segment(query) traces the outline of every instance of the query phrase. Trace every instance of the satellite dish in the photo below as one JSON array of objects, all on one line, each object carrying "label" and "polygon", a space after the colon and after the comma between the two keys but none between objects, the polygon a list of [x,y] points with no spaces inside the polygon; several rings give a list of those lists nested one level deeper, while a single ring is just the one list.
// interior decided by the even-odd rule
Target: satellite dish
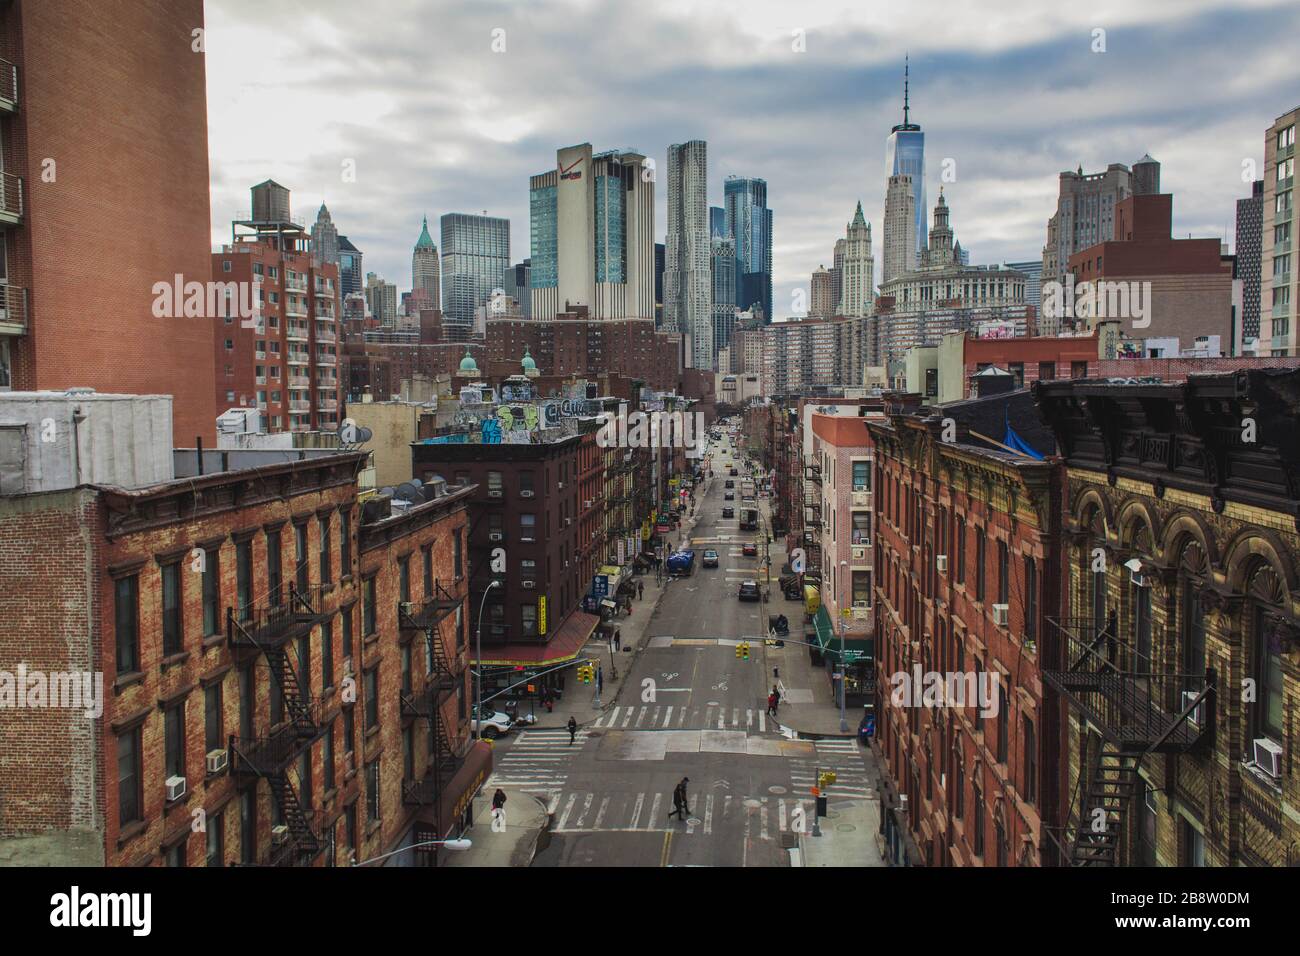
[{"label": "satellite dish", "polygon": [[387,486],[382,488],[381,487],[379,494],[383,496],[390,497],[394,497],[395,493],[395,489],[391,486]]},{"label": "satellite dish", "polygon": [[396,497],[402,500],[411,501],[421,501],[422,497],[419,486],[411,482],[407,482],[400,485],[396,490]]}]

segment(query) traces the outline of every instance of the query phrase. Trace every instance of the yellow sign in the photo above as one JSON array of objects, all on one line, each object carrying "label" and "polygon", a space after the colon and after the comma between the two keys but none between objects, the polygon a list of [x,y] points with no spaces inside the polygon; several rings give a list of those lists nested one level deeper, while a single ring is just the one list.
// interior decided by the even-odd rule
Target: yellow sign
[{"label": "yellow sign", "polygon": [[538,630],[539,635],[545,635],[547,630],[546,603],[545,595],[538,598],[537,616]]}]

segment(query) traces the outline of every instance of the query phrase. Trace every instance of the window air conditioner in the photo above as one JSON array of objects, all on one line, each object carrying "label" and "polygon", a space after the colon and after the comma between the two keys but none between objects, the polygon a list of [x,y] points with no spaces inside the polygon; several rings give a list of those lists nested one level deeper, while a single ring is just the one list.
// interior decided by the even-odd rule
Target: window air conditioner
[{"label": "window air conditioner", "polygon": [[488,536],[490,541],[501,541],[503,538],[503,533],[498,531],[490,532]]},{"label": "window air conditioner", "polygon": [[272,845],[281,846],[287,842],[289,831],[287,825],[281,824],[271,828]]},{"label": "window air conditioner", "polygon": [[[1204,722],[1205,701],[1201,701],[1195,708],[1190,715],[1190,721],[1198,727],[1202,726]],[[1184,710],[1192,704],[1199,695],[1196,691],[1183,691],[1181,698],[1181,706]]]},{"label": "window air conditioner", "polygon": [[948,559],[947,555],[936,555],[936,568],[939,573],[946,574],[948,570]]},{"label": "window air conditioner", "polygon": [[182,776],[172,776],[167,778],[165,782],[166,792],[166,798],[168,802],[177,801],[186,795],[186,778]]},{"label": "window air conditioner", "polygon": [[530,498],[534,497],[534,491],[526,489],[520,491],[520,497],[525,498]]},{"label": "window air conditioner", "polygon": [[1009,623],[1009,604],[993,604],[994,621],[996,625],[1002,627],[1007,627]]},{"label": "window air conditioner", "polygon": [[217,749],[207,753],[206,758],[206,768],[208,774],[219,774],[226,768],[228,759],[228,754],[226,750],[222,749]]},{"label": "window air conditioner", "polygon": [[525,589],[531,589],[535,588],[535,581],[531,580],[522,580],[521,583],[521,587]]},{"label": "window air conditioner", "polygon": [[1255,738],[1253,742],[1253,753],[1255,766],[1274,779],[1280,777],[1280,769],[1282,753],[1281,747],[1269,738]]}]

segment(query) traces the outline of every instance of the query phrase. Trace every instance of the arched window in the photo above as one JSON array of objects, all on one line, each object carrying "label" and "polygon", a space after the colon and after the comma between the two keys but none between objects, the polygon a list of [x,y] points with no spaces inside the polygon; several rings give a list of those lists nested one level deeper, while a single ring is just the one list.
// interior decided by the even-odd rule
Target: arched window
[{"label": "arched window", "polygon": [[[1145,581],[1138,583],[1138,578],[1131,581],[1132,613],[1131,621],[1132,637],[1135,655],[1130,668],[1141,675],[1154,673],[1152,636],[1153,632],[1151,589]],[[1131,549],[1137,555],[1152,555],[1152,539],[1149,526],[1143,522],[1133,535]]]},{"label": "arched window", "polygon": [[957,820],[962,820],[964,813],[964,799],[965,789],[964,764],[960,744],[956,743],[953,748],[954,768],[954,815]]},{"label": "arched window", "polygon": [[1179,667],[1184,677],[1182,690],[1199,692],[1203,683],[1199,678],[1203,676],[1206,666],[1206,647],[1204,621],[1199,604],[1199,591],[1204,586],[1208,565],[1204,550],[1198,541],[1191,539],[1181,549],[1178,566],[1178,611]]},{"label": "arched window", "polygon": [[1106,544],[1105,523],[1103,514],[1100,507],[1093,505],[1087,515],[1085,524],[1088,530],[1083,559],[1083,570],[1088,582],[1088,594],[1094,633],[1099,631],[1105,624],[1107,616],[1106,572],[1104,561],[1098,566],[1094,565],[1094,551],[1098,548],[1104,548]]},{"label": "arched window", "polygon": [[1285,589],[1281,580],[1271,566],[1261,562],[1249,576],[1247,587],[1248,611],[1251,627],[1253,658],[1251,665],[1256,684],[1256,702],[1253,708],[1253,734],[1267,737],[1279,743],[1283,740],[1284,723],[1283,712],[1283,676],[1281,660],[1281,648],[1277,639],[1271,632],[1270,619],[1279,612],[1285,597]]}]

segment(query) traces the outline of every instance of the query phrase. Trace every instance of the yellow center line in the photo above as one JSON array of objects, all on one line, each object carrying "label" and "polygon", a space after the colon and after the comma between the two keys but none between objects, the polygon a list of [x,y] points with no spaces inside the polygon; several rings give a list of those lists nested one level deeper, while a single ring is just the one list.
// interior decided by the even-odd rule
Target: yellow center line
[{"label": "yellow center line", "polygon": [[661,857],[661,868],[667,867],[668,863],[670,846],[673,834],[672,830],[665,831],[665,837]]}]

